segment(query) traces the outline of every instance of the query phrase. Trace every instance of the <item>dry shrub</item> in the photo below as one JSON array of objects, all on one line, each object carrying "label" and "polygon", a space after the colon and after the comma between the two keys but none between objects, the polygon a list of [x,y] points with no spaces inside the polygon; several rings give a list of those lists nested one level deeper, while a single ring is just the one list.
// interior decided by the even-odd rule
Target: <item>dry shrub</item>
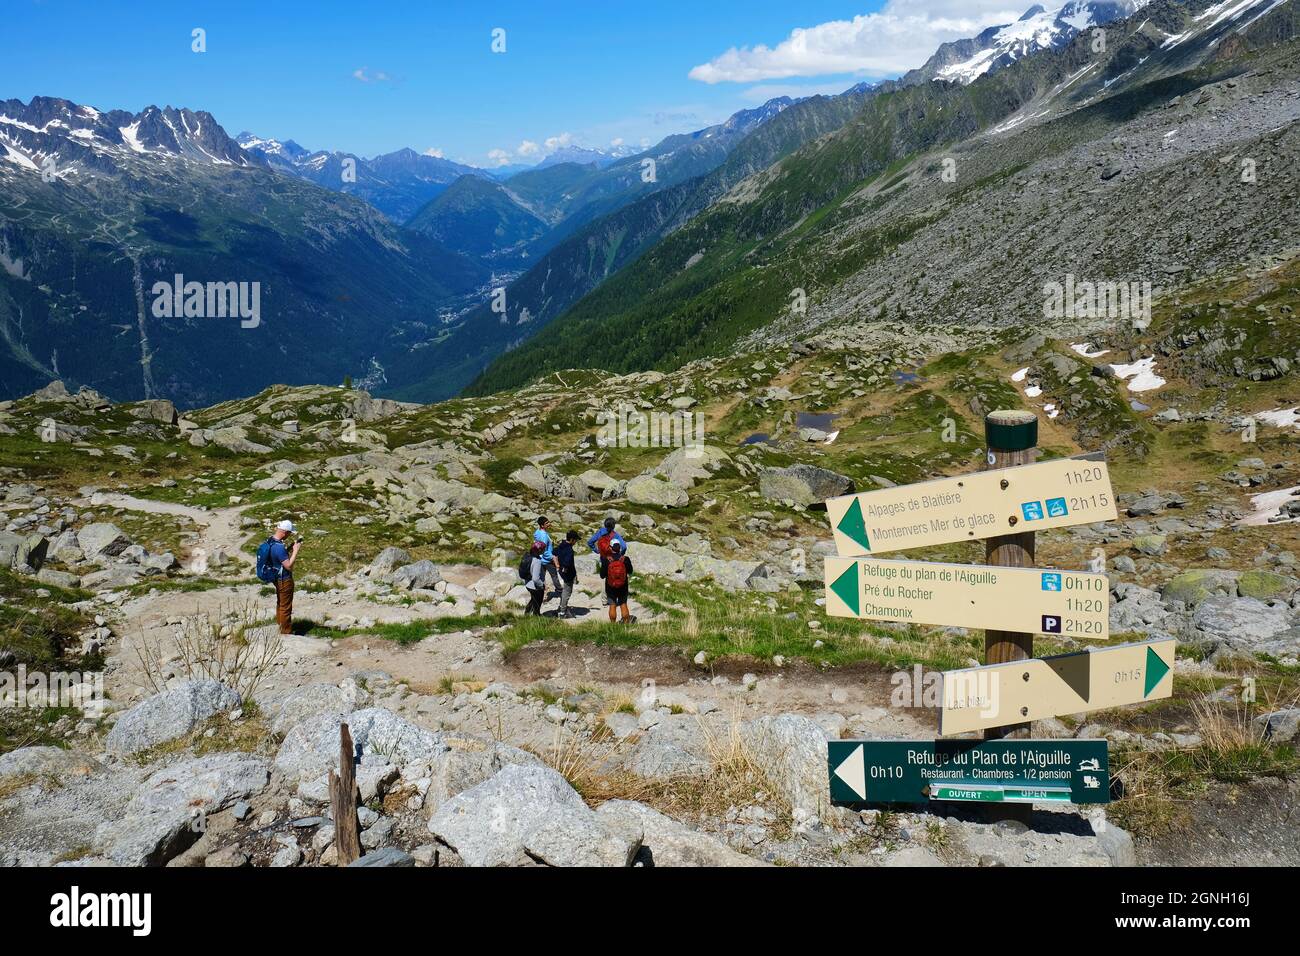
[{"label": "dry shrub", "polygon": [[284,656],[283,638],[274,627],[261,625],[255,606],[247,604],[213,612],[201,611],[184,619],[178,630],[168,630],[153,638],[142,631],[134,642],[134,648],[146,679],[156,693],[164,690],[167,683],[167,671],[175,669],[192,679],[211,678],[237,690],[245,700],[250,698]]}]

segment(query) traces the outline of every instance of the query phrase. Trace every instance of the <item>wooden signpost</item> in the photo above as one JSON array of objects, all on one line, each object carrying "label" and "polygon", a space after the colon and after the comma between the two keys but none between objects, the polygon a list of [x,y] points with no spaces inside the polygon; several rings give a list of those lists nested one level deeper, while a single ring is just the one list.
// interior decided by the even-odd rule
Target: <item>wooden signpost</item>
[{"label": "wooden signpost", "polygon": [[829,557],[824,558],[827,614],[833,617],[853,617],[930,625],[990,629],[1007,626],[1018,631],[1103,640],[1109,636],[1109,582],[1105,574],[1073,571],[984,567],[931,562]]},{"label": "wooden signpost", "polygon": [[[1156,641],[1034,660],[1034,634],[1104,640],[1109,637],[1109,582],[1105,574],[1035,568],[1035,531],[1118,518],[1107,466],[1101,454],[1035,463],[1038,423],[1033,413],[1015,410],[986,415],[987,467],[983,472],[827,500],[826,504],[839,556],[825,558],[826,612],[832,616],[985,629],[985,665],[944,674],[940,734],[983,731],[984,741],[831,741],[829,748],[832,799],[842,802],[914,802],[928,800],[969,800],[989,804],[995,818],[1029,819],[1032,802],[1106,802],[1109,789],[1105,741],[1002,739],[1029,730],[1029,721],[1171,696],[1174,640]],[[874,558],[881,553],[968,540],[985,540],[985,566]],[[1058,768],[1042,777],[1039,767]]]},{"label": "wooden signpost", "polygon": [[945,735],[992,729],[1023,722],[1140,703],[1172,696],[1172,672],[1176,643],[1175,639],[1163,639],[1042,658],[1035,658],[952,671],[943,673],[939,733]]},{"label": "wooden signpost", "polygon": [[[862,556],[1116,519],[1118,514],[1106,463],[1099,455],[1062,459],[1033,464],[1025,463],[1032,446],[1016,449],[990,445],[995,460],[987,471],[826,500],[826,505],[839,556]],[[1029,434],[1031,429],[1007,424],[992,433],[1006,442],[1018,440],[1013,436]],[[1020,425],[1030,426],[1036,442],[1036,420],[1031,417]],[[989,419],[1030,413],[994,412]]]}]

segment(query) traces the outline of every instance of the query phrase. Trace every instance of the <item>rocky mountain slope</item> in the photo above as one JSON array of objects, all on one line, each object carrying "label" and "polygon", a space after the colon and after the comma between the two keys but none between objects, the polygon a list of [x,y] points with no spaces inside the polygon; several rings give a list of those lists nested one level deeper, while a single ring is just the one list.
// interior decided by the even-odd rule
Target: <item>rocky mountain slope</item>
[{"label": "rocky mountain slope", "polygon": [[[984,329],[1044,321],[1044,287],[1069,275],[1090,281],[1147,283],[1155,290],[1291,248],[1296,223],[1297,12],[1288,2],[1251,19],[1217,17],[1214,6],[1161,1],[1110,27],[1111,42],[1100,56],[1082,34],[1062,49],[1041,52],[968,84],[928,83],[881,89],[848,124],[734,186],[730,193],[678,227],[546,329],[496,360],[470,388],[475,394],[517,385],[566,364],[591,364],[618,370],[672,368],[701,355],[720,354],[747,335],[750,345],[837,326],[865,335],[880,318],[904,318],[920,327],[959,320]],[[1186,27],[1189,39],[1171,44],[1155,24]]]},{"label": "rocky mountain slope", "polygon": [[[1300,597],[1300,437],[1292,376],[1299,360],[1300,257],[1197,280],[1155,300],[1149,325],[1101,328],[1089,340],[950,322],[919,338],[908,321],[882,320],[871,337],[829,335],[692,362],[670,373],[565,369],[518,391],[420,406],[376,399],[356,389],[282,386],[180,416],[167,401],[120,404],[57,385],[0,406],[0,668],[79,671],[52,711],[0,707],[0,859],[27,864],[331,865],[337,853],[323,785],[345,720],[361,750],[362,838],[371,865],[753,865],[1068,865],[1300,863],[1294,828]],[[929,737],[934,715],[894,696],[894,674],[967,665],[982,653],[979,632],[827,619],[821,607],[821,558],[833,549],[819,504],[825,495],[971,471],[983,460],[981,416],[992,407],[1028,408],[1040,416],[1043,455],[1106,450],[1122,518],[1039,534],[1037,563],[1064,568],[1104,567],[1111,577],[1112,643],[1169,635],[1179,642],[1174,698],[1147,706],[1039,722],[1036,736],[1107,737],[1120,790],[1104,814],[1041,810],[1031,831],[1010,833],[954,806],[859,816],[826,804],[825,740],[848,736]],[[515,564],[539,512],[585,535],[611,514],[631,544],[635,625],[606,625],[592,556],[580,557],[575,620],[524,618]],[[271,597],[251,576],[252,551],[281,517],[293,518],[306,542],[297,575],[297,633],[279,642],[270,632]],[[660,448],[607,426],[611,415],[699,415],[704,443]],[[917,551],[913,557],[979,563],[978,543]],[[243,668],[216,663],[222,646],[256,649]],[[1039,654],[1083,648],[1070,638],[1038,638]],[[82,710],[102,676],[103,714]],[[518,825],[488,826],[502,811]]]}]

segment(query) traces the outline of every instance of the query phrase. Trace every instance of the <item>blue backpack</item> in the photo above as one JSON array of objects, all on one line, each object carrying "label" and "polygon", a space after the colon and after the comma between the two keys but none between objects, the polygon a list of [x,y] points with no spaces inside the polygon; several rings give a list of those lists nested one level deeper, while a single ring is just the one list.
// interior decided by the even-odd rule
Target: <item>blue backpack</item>
[{"label": "blue backpack", "polygon": [[258,549],[256,557],[256,577],[264,583],[272,584],[281,578],[283,573],[281,565],[273,560],[271,556],[271,549],[275,538],[268,538]]}]

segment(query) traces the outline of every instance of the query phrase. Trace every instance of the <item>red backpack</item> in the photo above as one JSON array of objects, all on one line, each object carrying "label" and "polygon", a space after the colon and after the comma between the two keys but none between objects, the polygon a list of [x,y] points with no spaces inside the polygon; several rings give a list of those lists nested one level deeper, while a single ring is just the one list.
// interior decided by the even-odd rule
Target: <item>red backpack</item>
[{"label": "red backpack", "polygon": [[628,578],[624,556],[609,560],[606,570],[606,584],[611,588],[621,588],[627,585]]}]

